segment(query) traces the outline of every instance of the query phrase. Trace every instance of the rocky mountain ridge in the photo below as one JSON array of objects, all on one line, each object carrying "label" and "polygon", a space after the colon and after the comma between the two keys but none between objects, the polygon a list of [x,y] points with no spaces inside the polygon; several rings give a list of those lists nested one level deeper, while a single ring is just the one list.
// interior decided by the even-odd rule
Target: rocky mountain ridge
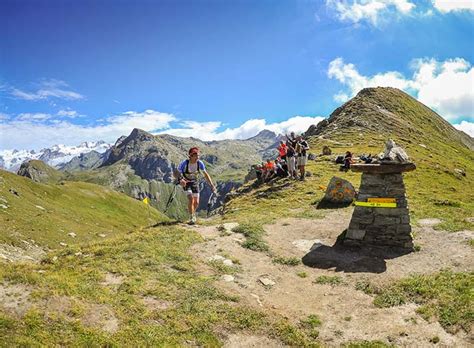
[{"label": "rocky mountain ridge", "polygon": [[[181,161],[187,158],[187,152],[190,147],[196,146],[201,149],[201,157],[216,185],[219,196],[213,207],[215,208],[221,205],[227,193],[241,185],[246,173],[251,165],[261,162],[265,157],[276,157],[276,146],[280,138],[274,133],[266,130],[249,139],[243,140],[203,141],[193,138],[183,138],[165,134],[161,135],[154,135],[140,129],[134,129],[128,136],[119,138],[116,142],[106,153],[106,157],[97,165],[91,169],[80,170],[76,169],[72,171],[65,166],[67,180],[76,181],[83,181],[100,184],[125,193],[137,199],[150,198],[153,205],[163,210],[173,187],[174,172]],[[186,199],[183,190],[179,189],[176,195],[178,204],[171,210],[171,214],[177,216],[186,216]],[[199,209],[206,209],[211,192],[207,184],[203,182],[201,186],[201,197]],[[99,160],[96,155],[92,160]]]}]

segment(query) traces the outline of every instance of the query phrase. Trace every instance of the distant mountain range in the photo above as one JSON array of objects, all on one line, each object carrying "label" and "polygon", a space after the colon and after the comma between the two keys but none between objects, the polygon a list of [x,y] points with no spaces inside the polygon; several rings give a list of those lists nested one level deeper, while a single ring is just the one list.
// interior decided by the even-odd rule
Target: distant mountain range
[{"label": "distant mountain range", "polygon": [[[252,138],[241,140],[204,141],[194,138],[184,138],[165,134],[155,135],[140,129],[135,129],[127,136],[121,136],[112,146],[103,142],[82,144],[83,146],[70,148],[62,146],[58,146],[36,153],[32,151],[19,151],[7,153],[8,169],[36,181],[52,183],[60,180],[89,182],[106,186],[138,199],[149,197],[153,205],[164,211],[166,202],[173,188],[173,174],[180,162],[186,158],[189,147],[198,146],[201,150],[201,157],[216,184],[219,195],[215,208],[221,204],[227,193],[241,185],[251,165],[259,163],[267,158],[275,158],[278,154],[276,148],[281,137],[270,131],[264,130]],[[183,190],[178,190],[177,200],[183,202],[168,211],[175,216],[185,216],[186,200]],[[200,209],[205,209],[211,192],[208,185],[202,184]]]},{"label": "distant mountain range", "polygon": [[66,164],[76,157],[93,152],[97,154],[103,154],[114,144],[109,144],[103,141],[97,141],[95,142],[84,142],[77,146],[55,145],[49,148],[45,148],[39,151],[31,150],[0,150],[0,168],[15,172],[19,169],[22,163],[29,160],[40,160],[53,167],[60,169]]}]

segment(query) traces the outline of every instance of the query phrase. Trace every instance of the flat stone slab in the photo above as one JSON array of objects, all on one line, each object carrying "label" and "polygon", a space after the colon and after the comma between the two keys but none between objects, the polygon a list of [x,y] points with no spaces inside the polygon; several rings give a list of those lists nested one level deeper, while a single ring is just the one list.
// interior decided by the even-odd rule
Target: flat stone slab
[{"label": "flat stone slab", "polygon": [[443,221],[437,218],[424,218],[426,219],[422,219],[418,220],[418,224],[422,226],[433,226],[438,224],[442,222]]},{"label": "flat stone slab", "polygon": [[350,169],[355,172],[360,172],[374,174],[381,174],[400,173],[405,172],[412,171],[416,169],[416,165],[413,163],[385,164],[354,164],[350,166]]}]

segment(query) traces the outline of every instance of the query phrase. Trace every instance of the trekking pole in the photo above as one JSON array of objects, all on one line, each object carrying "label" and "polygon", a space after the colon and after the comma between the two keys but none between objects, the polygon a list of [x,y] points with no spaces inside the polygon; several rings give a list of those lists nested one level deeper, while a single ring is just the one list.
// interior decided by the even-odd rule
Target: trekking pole
[{"label": "trekking pole", "polygon": [[174,199],[176,194],[177,188],[178,184],[179,186],[179,181],[175,181],[173,189],[169,197],[165,207],[164,213],[166,213]]},{"label": "trekking pole", "polygon": [[207,206],[207,217],[211,216],[210,215],[211,209],[213,205],[215,205],[216,202],[218,197],[217,193],[213,192],[212,192],[209,198]]}]

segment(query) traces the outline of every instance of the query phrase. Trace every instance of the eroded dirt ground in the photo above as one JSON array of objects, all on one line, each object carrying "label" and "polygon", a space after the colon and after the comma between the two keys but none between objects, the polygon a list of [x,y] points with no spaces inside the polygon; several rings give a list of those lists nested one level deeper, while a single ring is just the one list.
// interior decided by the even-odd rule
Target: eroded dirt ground
[{"label": "eroded dirt ground", "polygon": [[[324,345],[337,346],[346,342],[360,340],[379,340],[401,346],[431,346],[430,339],[437,336],[440,340],[437,346],[467,347],[473,344],[472,337],[462,332],[453,335],[445,331],[438,322],[427,322],[416,313],[417,304],[410,304],[388,308],[379,308],[373,305],[374,297],[356,289],[356,282],[366,281],[379,286],[410,275],[423,273],[427,274],[448,268],[454,271],[473,271],[472,250],[467,241],[474,236],[474,231],[464,231],[453,233],[433,230],[433,226],[440,222],[435,219],[420,220],[419,227],[414,227],[415,243],[421,247],[420,251],[388,259],[364,257],[354,252],[334,253],[331,247],[340,233],[349,225],[351,210],[329,212],[325,218],[317,220],[301,219],[283,219],[274,224],[264,226],[267,233],[265,238],[273,256],[294,257],[301,259],[307,254],[324,253],[328,259],[312,267],[302,264],[295,266],[276,264],[268,254],[245,249],[240,244],[246,239],[243,235],[231,232],[232,224],[225,225],[227,231],[219,231],[217,226],[187,226],[204,236],[204,242],[195,246],[193,252],[200,260],[202,273],[213,274],[214,270],[208,266],[209,260],[217,255],[239,261],[233,278],[221,274],[217,283],[220,288],[229,293],[239,295],[242,301],[266,311],[279,313],[296,323],[312,314],[318,315],[322,321],[319,338]],[[343,283],[338,285],[316,284],[313,280],[322,275],[341,276]],[[250,346],[269,346],[253,338],[240,337],[241,342],[248,340]],[[226,346],[235,346],[236,337],[229,337]],[[261,278],[273,281],[273,285],[262,285]],[[307,277],[300,277],[304,271]],[[275,342],[269,345],[279,345]]]}]

